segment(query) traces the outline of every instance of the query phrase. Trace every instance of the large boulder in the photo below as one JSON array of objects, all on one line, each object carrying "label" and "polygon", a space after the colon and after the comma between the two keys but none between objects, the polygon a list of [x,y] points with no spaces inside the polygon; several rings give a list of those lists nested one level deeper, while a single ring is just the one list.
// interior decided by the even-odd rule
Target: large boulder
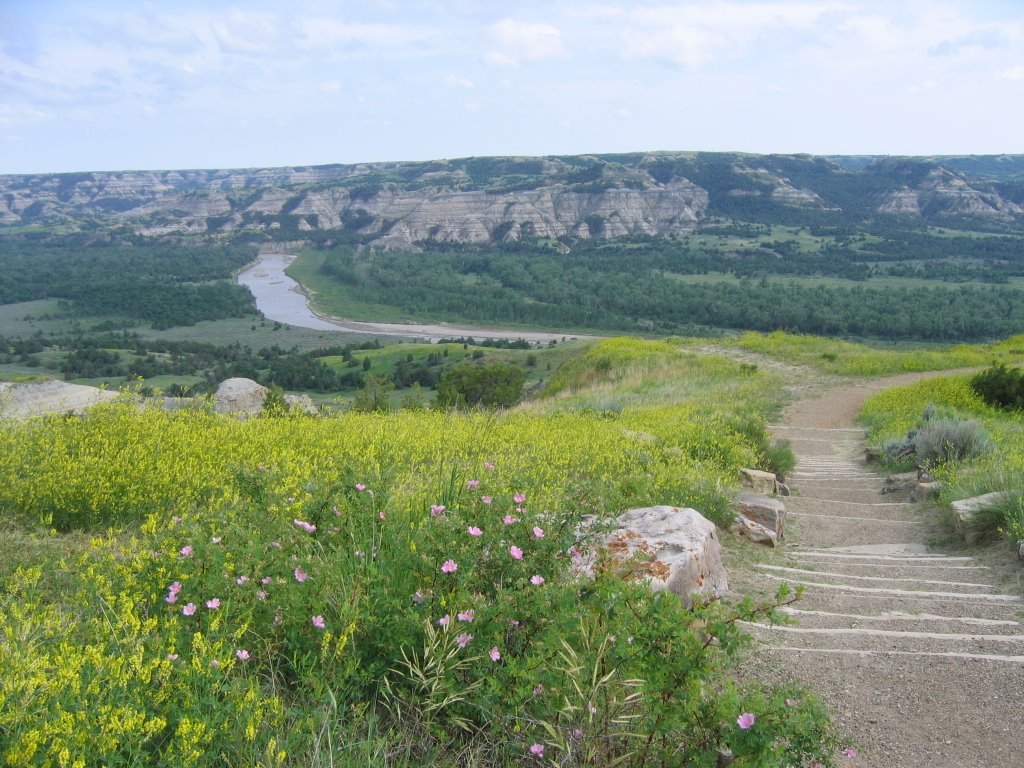
[{"label": "large boulder", "polygon": [[717,598],[728,592],[728,581],[721,559],[721,549],[715,525],[693,509],[667,506],[631,509],[617,517],[615,529],[603,537],[604,560],[595,551],[582,556],[577,564],[577,571],[591,576],[599,562],[610,565],[618,573],[627,579],[644,579],[654,591],[667,590],[680,596],[688,608],[693,606],[694,595],[707,599]]},{"label": "large boulder", "polygon": [[231,378],[222,382],[218,387],[214,396],[214,408],[216,412],[226,414],[254,415],[259,414],[269,390],[251,379],[243,378]]}]

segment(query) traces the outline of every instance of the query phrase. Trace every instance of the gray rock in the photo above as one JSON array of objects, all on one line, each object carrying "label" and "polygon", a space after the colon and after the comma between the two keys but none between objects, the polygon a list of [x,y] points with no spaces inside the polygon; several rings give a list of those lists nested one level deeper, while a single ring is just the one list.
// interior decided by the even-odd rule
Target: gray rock
[{"label": "gray rock", "polygon": [[778,535],[764,526],[742,515],[738,515],[736,519],[730,527],[730,532],[736,535],[747,539],[755,543],[765,544],[774,548],[778,545]]},{"label": "gray rock", "polygon": [[970,545],[977,543],[978,537],[972,523],[978,512],[996,505],[1010,494],[1004,491],[997,491],[979,496],[952,502],[951,506],[953,513],[954,524],[957,530],[963,537],[966,543]]},{"label": "gray rock", "polygon": [[886,478],[884,487],[880,491],[883,495],[887,494],[911,491],[916,489],[918,481],[918,476],[916,472],[906,473],[891,475]]},{"label": "gray rock", "polygon": [[755,493],[768,495],[776,493],[776,488],[777,478],[773,473],[749,468],[743,468],[740,471],[742,485]]},{"label": "gray rock", "polygon": [[299,412],[307,414],[317,414],[319,410],[308,395],[302,394],[286,394],[284,397],[286,403],[293,412]]},{"label": "gray rock", "polygon": [[784,539],[786,512],[785,505],[777,499],[753,493],[741,492],[737,498],[738,511],[741,516],[771,531],[779,540]]},{"label": "gray rock", "polygon": [[100,403],[112,400],[119,396],[119,392],[100,389],[91,386],[72,384],[56,380],[50,380],[42,382],[6,384],[0,384],[0,417],[25,418],[50,414],[73,413],[79,414]]},{"label": "gray rock", "polygon": [[[680,596],[688,608],[693,606],[694,595],[707,599],[721,597],[728,592],[728,581],[721,559],[721,546],[718,539],[716,526],[693,509],[667,506],[631,509],[616,518],[617,528],[602,538],[603,552],[618,573],[628,579],[645,579],[653,591],[668,590]],[[600,558],[597,552],[591,551],[580,556],[574,567],[579,575],[592,576]]]},{"label": "gray rock", "polygon": [[251,379],[243,378],[232,378],[224,381],[218,386],[214,396],[214,408],[216,412],[228,414],[255,415],[259,413],[269,390]]}]

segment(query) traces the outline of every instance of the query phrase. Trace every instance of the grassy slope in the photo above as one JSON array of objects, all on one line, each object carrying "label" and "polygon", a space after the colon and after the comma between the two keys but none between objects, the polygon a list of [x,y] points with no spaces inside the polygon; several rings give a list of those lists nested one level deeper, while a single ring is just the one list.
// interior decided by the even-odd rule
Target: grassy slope
[{"label": "grassy slope", "polygon": [[916,427],[926,407],[934,405],[946,416],[977,420],[992,439],[995,447],[990,453],[979,458],[946,465],[935,470],[935,475],[945,484],[940,499],[945,503],[997,491],[1010,491],[1014,497],[992,514],[977,520],[983,535],[991,536],[998,530],[1013,540],[1024,539],[1024,416],[1021,411],[1007,411],[987,406],[971,389],[969,374],[927,380],[879,393],[865,402],[859,419],[869,428],[869,442],[879,446],[891,439],[900,439]]},{"label": "grassy slope", "polygon": [[829,373],[862,377],[879,376],[898,373],[984,366],[997,359],[1011,364],[1024,362],[1024,335],[997,342],[946,347],[917,347],[906,345],[876,346],[820,337],[789,334],[781,331],[769,334],[746,333],[736,338],[714,340],[716,344],[768,355],[786,362],[808,366]]},{"label": "grassy slope", "polygon": [[[238,763],[272,765],[328,764],[324,749],[341,764],[381,763],[386,752],[394,765],[446,764],[462,758],[480,765],[520,765],[531,741],[557,753],[574,720],[558,714],[559,697],[537,698],[535,685],[573,690],[556,654],[563,639],[585,664],[608,664],[653,683],[666,660],[634,649],[670,643],[686,665],[672,674],[710,676],[693,689],[717,691],[696,710],[674,704],[675,684],[640,713],[651,732],[674,734],[667,747],[701,749],[692,734],[725,727],[735,751],[766,749],[774,740],[746,742],[733,725],[737,712],[756,710],[780,734],[820,730],[821,713],[806,694],[798,719],[784,703],[791,692],[738,693],[717,662],[705,668],[702,653],[718,654],[685,628],[691,620],[674,605],[610,583],[588,596],[559,570],[580,509],[613,511],[625,504],[691,503],[715,515],[738,466],[755,460],[761,411],[781,398],[776,379],[726,361],[702,360],[673,344],[614,339],[586,352],[580,362],[568,361],[554,397],[500,416],[411,413],[239,422],[214,416],[105,409],[84,420],[49,419],[30,425],[4,424],[3,531],[4,585],[0,592],[0,630],[38,638],[32,645],[0,644],[9,706],[0,709],[0,753],[15,764],[68,749],[98,762],[131,753],[150,764],[207,764],[206,753]],[[427,711],[431,697],[402,682],[399,648],[415,650],[433,641],[431,617],[476,605],[474,655],[440,681],[442,694],[471,699],[474,707]],[[408,718],[380,726],[384,711],[360,691],[378,690],[384,674],[413,698],[400,705]],[[582,696],[605,718],[624,690],[614,677]],[[487,543],[494,536],[509,536],[527,552],[521,566],[490,557],[505,550]],[[453,716],[474,717],[481,706],[489,715],[469,742],[461,738]],[[31,518],[65,527],[92,526],[93,536],[39,532]],[[266,603],[239,578],[273,574]],[[483,550],[464,531],[468,522],[484,528]],[[437,502],[446,504],[453,528],[428,512]],[[437,575],[446,557],[461,566],[450,580]],[[316,521],[315,537],[298,530],[291,518]],[[168,606],[168,583],[183,583],[180,601]],[[182,619],[178,606],[199,603],[195,620]],[[103,720],[108,705],[120,707],[117,728]],[[481,654],[492,645],[504,655],[500,666]],[[498,520],[506,512],[524,519],[506,530]],[[418,588],[430,596],[422,609],[408,597]],[[462,660],[453,633],[437,635]],[[87,715],[58,727],[70,707]],[[319,634],[309,618],[322,615],[328,631]],[[528,581],[538,571],[548,578],[543,590]],[[295,567],[309,571],[309,583],[296,583]],[[833,748],[827,738],[818,757],[826,762]],[[224,602],[215,611],[203,604],[216,595]],[[23,706],[24,691],[35,691],[34,706]],[[594,745],[612,743],[594,730]],[[620,639],[595,645],[609,631]],[[548,734],[537,718],[556,724]],[[548,530],[542,540],[530,525]]]}]

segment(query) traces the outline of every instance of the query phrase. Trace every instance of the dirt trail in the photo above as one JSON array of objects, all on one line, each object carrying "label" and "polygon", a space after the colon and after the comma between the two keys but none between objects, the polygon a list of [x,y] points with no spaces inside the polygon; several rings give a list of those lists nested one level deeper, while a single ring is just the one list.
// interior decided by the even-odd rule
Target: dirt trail
[{"label": "dirt trail", "polygon": [[785,500],[790,515],[784,564],[755,566],[761,587],[786,581],[807,586],[804,598],[795,606],[790,627],[752,627],[761,644],[756,659],[772,678],[801,680],[817,690],[835,710],[839,727],[861,748],[857,765],[879,768],[964,768],[1024,765],[1024,603],[1018,591],[999,589],[991,571],[972,557],[929,549],[919,509],[904,497],[879,494],[885,478],[864,462],[864,433],[853,422],[864,399],[877,390],[923,378],[919,373],[840,387],[805,396],[790,406],[772,433],[790,440],[800,462],[790,479],[794,495]]}]

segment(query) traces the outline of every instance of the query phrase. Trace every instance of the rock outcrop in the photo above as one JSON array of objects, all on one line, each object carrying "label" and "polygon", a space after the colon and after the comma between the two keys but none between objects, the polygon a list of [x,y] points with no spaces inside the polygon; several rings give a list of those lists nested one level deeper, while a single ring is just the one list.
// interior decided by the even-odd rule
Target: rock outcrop
[{"label": "rock outcrop", "polygon": [[[868,218],[880,212],[935,221],[966,216],[1002,220],[1024,215],[1024,207],[1015,187],[990,179],[971,177],[937,159],[889,158],[854,171],[831,159],[804,155],[751,155],[716,153],[638,153],[630,155],[529,158],[469,158],[418,163],[387,163],[263,169],[156,171],[0,176],[0,225],[60,224],[73,229],[86,219],[92,227],[103,222],[149,235],[266,230],[288,231],[339,230],[379,248],[414,250],[424,243],[486,243],[538,238],[612,238],[631,235],[672,235],[688,233],[706,218],[733,218],[736,201],[749,201],[764,209],[798,208],[828,216],[831,211]],[[1011,158],[1009,174],[1022,164]]]},{"label": "rock outcrop", "polygon": [[31,383],[0,383],[0,417],[21,418],[51,414],[71,413],[80,414],[92,406],[115,399],[120,393],[83,385],[72,384],[57,380],[50,380],[45,382]]},{"label": "rock outcrop", "polygon": [[616,518],[616,528],[602,539],[607,560],[601,561],[596,552],[585,554],[577,564],[578,573],[592,575],[600,562],[604,562],[625,578],[645,580],[654,591],[668,590],[678,595],[688,607],[692,607],[695,594],[702,599],[714,599],[728,593],[728,581],[721,559],[721,547],[718,539],[716,526],[693,509],[666,506],[631,509]]}]

